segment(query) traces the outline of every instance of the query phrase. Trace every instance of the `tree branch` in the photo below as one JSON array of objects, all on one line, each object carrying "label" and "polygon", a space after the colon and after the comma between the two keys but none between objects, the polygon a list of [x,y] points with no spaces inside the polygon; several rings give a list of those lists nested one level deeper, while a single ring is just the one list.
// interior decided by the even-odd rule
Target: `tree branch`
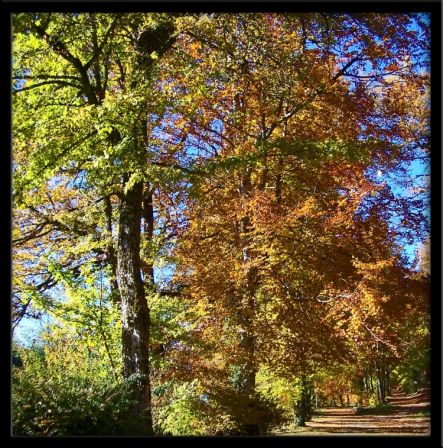
[{"label": "tree branch", "polygon": [[77,84],[71,83],[66,81],[58,80],[50,80],[24,87],[13,91],[12,94],[16,94],[24,91],[39,87],[46,85],[53,84],[64,86],[74,87],[78,89],[82,89],[82,86]]},{"label": "tree branch", "polygon": [[44,80],[51,79],[71,79],[81,81],[81,80],[82,79],[77,76],[69,75],[54,75],[39,74],[35,75],[29,75],[13,76],[13,79],[19,80],[22,79],[28,79],[32,80],[37,79],[46,79]]},{"label": "tree branch", "polygon": [[57,54],[70,63],[73,68],[79,73],[81,80],[83,90],[88,99],[89,103],[97,105],[98,101],[95,94],[95,89],[91,84],[87,73],[87,69],[82,63],[79,58],[75,57],[68,49],[58,36],[50,36],[43,27],[36,24],[37,23],[32,23],[31,28],[35,32],[48,43],[49,47]]},{"label": "tree branch", "polygon": [[91,66],[97,59],[102,52],[105,45],[111,34],[114,30],[117,24],[118,20],[116,17],[106,32],[104,37],[100,45],[95,50],[93,55],[89,61],[83,66],[84,70],[88,70]]}]

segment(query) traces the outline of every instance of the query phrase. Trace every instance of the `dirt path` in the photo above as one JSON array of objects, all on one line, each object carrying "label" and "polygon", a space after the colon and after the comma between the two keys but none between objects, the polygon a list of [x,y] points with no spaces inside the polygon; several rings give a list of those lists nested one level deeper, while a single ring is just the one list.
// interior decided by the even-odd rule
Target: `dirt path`
[{"label": "dirt path", "polygon": [[313,417],[311,421],[306,423],[306,427],[297,432],[284,434],[289,435],[317,436],[322,435],[375,435],[430,435],[430,417],[420,415],[430,407],[430,398],[429,389],[421,389],[418,394],[408,395],[401,393],[394,394],[386,400],[396,407],[379,415],[356,415],[353,408],[323,408],[319,410],[319,415]]}]

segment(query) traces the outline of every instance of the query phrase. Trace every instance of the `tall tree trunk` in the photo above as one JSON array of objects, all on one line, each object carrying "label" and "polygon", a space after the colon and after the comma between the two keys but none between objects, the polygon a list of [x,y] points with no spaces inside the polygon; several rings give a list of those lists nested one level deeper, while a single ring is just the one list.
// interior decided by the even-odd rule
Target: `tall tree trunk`
[{"label": "tall tree trunk", "polygon": [[256,384],[256,376],[257,372],[255,360],[255,336],[253,327],[255,302],[254,301],[254,297],[248,295],[246,305],[241,313],[241,322],[243,331],[241,334],[240,345],[244,351],[246,356],[241,371],[241,382],[244,393],[250,397],[254,395]]},{"label": "tall tree trunk", "polygon": [[377,374],[376,382],[377,386],[377,391],[378,403],[381,404],[384,402],[383,395],[383,379]]},{"label": "tall tree trunk", "polygon": [[[241,245],[243,260],[246,270],[244,292],[244,299],[238,313],[241,326],[243,331],[240,336],[240,344],[245,356],[245,361],[241,367],[240,376],[241,391],[245,401],[250,409],[244,414],[243,429],[249,435],[259,434],[259,428],[256,419],[249,417],[254,415],[254,412],[249,412],[256,406],[255,399],[256,376],[257,372],[255,360],[255,351],[256,339],[254,327],[255,309],[255,297],[257,278],[257,273],[255,268],[252,264],[252,255],[250,246],[251,242],[250,228],[251,224],[249,215],[247,209],[240,221],[240,225]],[[240,190],[241,195],[247,203],[247,197],[251,189],[251,172],[248,168],[241,181]]]},{"label": "tall tree trunk", "polygon": [[149,341],[150,321],[149,310],[145,295],[140,269],[140,232],[142,212],[142,195],[143,187],[142,183],[137,183],[122,197],[121,204],[117,248],[117,279],[121,300],[122,331],[123,373],[124,378],[128,378],[132,375],[138,375],[134,383],[133,394],[135,401],[134,411],[138,421],[146,434],[152,434],[151,394],[149,372]]},{"label": "tall tree trunk", "polygon": [[369,389],[368,387],[369,392],[369,396],[372,396],[374,392],[373,379],[372,372],[370,371],[368,375],[368,383]]},{"label": "tall tree trunk", "polygon": [[391,373],[389,369],[387,369],[385,373],[386,381],[386,393],[387,395],[391,395],[391,388],[390,377],[390,373]]},{"label": "tall tree trunk", "polygon": [[313,410],[312,407],[312,399],[313,391],[312,386],[307,380],[304,374],[301,379],[301,395],[295,404],[295,422],[297,426],[305,426],[305,423],[311,419]]},{"label": "tall tree trunk", "polygon": [[[246,270],[244,294],[246,299],[243,303],[240,312],[240,318],[243,331],[240,344],[244,349],[247,354],[245,364],[243,369],[244,375],[243,382],[245,389],[252,393],[255,388],[255,378],[256,372],[254,366],[254,360],[255,340],[253,329],[255,305],[255,290],[256,274],[253,266],[251,266],[252,256],[250,246],[251,242],[250,229],[250,219],[247,209],[240,221],[240,230],[242,250],[243,262],[246,266]],[[251,188],[251,171],[248,169],[241,181],[240,191],[242,196],[247,196]]]},{"label": "tall tree trunk", "polygon": [[386,392],[384,361],[384,356],[383,346],[376,342],[376,351],[374,363],[376,379],[377,391],[378,400],[379,404],[383,404],[385,402]]}]

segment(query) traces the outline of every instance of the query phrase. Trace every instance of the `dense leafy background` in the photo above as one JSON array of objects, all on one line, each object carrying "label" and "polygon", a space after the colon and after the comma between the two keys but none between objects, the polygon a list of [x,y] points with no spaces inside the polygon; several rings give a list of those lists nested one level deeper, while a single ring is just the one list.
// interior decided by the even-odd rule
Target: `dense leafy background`
[{"label": "dense leafy background", "polygon": [[[135,434],[147,432],[136,415],[138,375],[127,375],[122,328],[136,331],[136,324],[127,321],[126,308],[134,305],[134,316],[141,310],[124,296],[122,284],[141,278],[150,314],[149,342],[142,349],[148,357],[152,415],[154,434],[191,435],[267,434],[289,423],[303,425],[320,405],[382,406],[389,392],[399,387],[410,393],[429,382],[429,50],[429,16],[422,14],[91,14],[19,13],[13,23],[13,329],[29,320],[46,318],[47,323],[34,344],[15,343],[13,353],[13,432],[18,435]],[[140,266],[122,275],[121,237],[128,197],[140,190],[140,240],[135,238]],[[407,247],[417,249],[415,258],[406,255]]]}]

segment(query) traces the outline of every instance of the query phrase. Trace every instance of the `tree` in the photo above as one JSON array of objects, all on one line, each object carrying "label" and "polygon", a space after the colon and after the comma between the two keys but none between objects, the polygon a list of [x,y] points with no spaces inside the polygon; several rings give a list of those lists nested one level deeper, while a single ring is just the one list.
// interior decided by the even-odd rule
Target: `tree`
[{"label": "tree", "polygon": [[[153,16],[97,14],[18,14],[14,19],[15,42],[14,47],[15,68],[14,112],[21,119],[14,124],[14,204],[35,213],[29,222],[21,220],[24,231],[17,241],[24,244],[46,235],[63,234],[70,238],[79,236],[83,244],[92,239],[85,252],[101,257],[110,265],[113,288],[118,290],[122,322],[123,376],[127,378],[135,374],[139,377],[133,392],[136,396],[136,411],[146,431],[152,433],[149,375],[149,310],[146,300],[144,283],[152,284],[152,270],[142,281],[140,265],[140,228],[142,216],[147,227],[145,238],[152,238],[153,217],[150,196],[151,188],[146,171],[150,154],[146,146],[150,117],[161,112],[161,102],[152,102],[155,95],[155,77],[153,73],[156,60],[172,47],[174,40],[173,18],[161,15]],[[47,203],[35,201],[50,196],[55,188],[65,196],[63,213],[72,219],[72,226],[56,217],[49,219]],[[93,209],[100,217],[100,223],[72,218],[85,212],[85,203],[79,203],[86,193],[91,196]],[[36,289],[53,286],[50,275]],[[75,269],[72,258],[66,261],[70,269]],[[98,243],[101,236],[107,237],[107,244]],[[112,235],[117,222],[118,228],[115,242]],[[36,214],[38,218],[34,227],[29,227]]]},{"label": "tree", "polygon": [[[356,354],[370,353],[373,340],[396,348],[400,321],[394,317],[404,290],[389,288],[406,276],[397,245],[400,238],[412,240],[425,235],[424,195],[396,196],[389,184],[381,182],[377,173],[392,173],[403,180],[406,164],[426,155],[428,132],[427,76],[428,26],[422,15],[356,14],[223,14],[197,15],[131,14],[17,14],[14,19],[14,223],[15,261],[14,298],[16,323],[25,315],[59,307],[54,290],[88,291],[80,282],[90,279],[91,309],[96,309],[98,279],[105,280],[106,296],[120,312],[122,325],[122,376],[134,377],[135,415],[144,431],[152,433],[150,377],[159,391],[165,378],[184,407],[167,407],[178,414],[185,408],[227,416],[229,430],[250,434],[265,431],[275,409],[258,393],[257,376],[261,367],[273,368],[288,381],[299,381],[305,409],[310,378],[328,362],[356,357],[350,346],[361,343]],[[161,259],[173,273],[172,280],[160,281],[153,276]],[[391,360],[377,349],[376,370],[385,372]],[[183,418],[183,427],[204,431],[192,418]],[[156,307],[153,337],[148,301]],[[184,432],[167,419],[164,427]],[[383,402],[382,377],[379,373],[379,398]],[[341,320],[334,326],[328,319],[333,315]]]},{"label": "tree", "polygon": [[[260,350],[261,340],[272,341],[262,316],[267,300],[274,305],[288,294],[291,300],[315,299],[320,294],[340,294],[356,287],[362,278],[352,265],[354,243],[352,235],[358,225],[357,218],[370,203],[375,203],[387,217],[396,212],[388,205],[389,190],[367,175],[370,169],[389,170],[416,156],[414,146],[407,143],[408,138],[415,141],[404,124],[409,119],[403,102],[396,108],[391,98],[399,90],[388,76],[395,72],[399,83],[406,86],[404,100],[413,92],[422,92],[427,77],[412,71],[411,63],[405,63],[406,54],[425,50],[424,41],[413,40],[407,29],[412,17],[404,16],[394,22],[391,17],[378,15],[242,15],[235,16],[217,15],[214,23],[192,31],[188,54],[201,61],[192,74],[194,79],[207,73],[209,88],[219,85],[216,102],[205,102],[192,117],[192,127],[186,130],[194,134],[198,148],[211,147],[214,175],[195,184],[194,196],[186,202],[186,212],[190,225],[178,248],[179,266],[178,283],[187,284],[189,293],[206,311],[207,338],[214,338],[214,345],[239,366],[240,383],[246,396],[254,394],[257,369],[266,352]],[[287,315],[303,322],[300,313],[307,312],[308,304]],[[188,85],[189,78],[176,77],[176,86]],[[410,213],[404,213],[414,229],[417,224]],[[281,326],[284,314],[279,310],[275,321]],[[232,82],[220,84],[225,71]],[[224,332],[227,348],[218,340]],[[330,259],[338,260],[330,267]],[[381,36],[387,29],[389,37]]]}]

